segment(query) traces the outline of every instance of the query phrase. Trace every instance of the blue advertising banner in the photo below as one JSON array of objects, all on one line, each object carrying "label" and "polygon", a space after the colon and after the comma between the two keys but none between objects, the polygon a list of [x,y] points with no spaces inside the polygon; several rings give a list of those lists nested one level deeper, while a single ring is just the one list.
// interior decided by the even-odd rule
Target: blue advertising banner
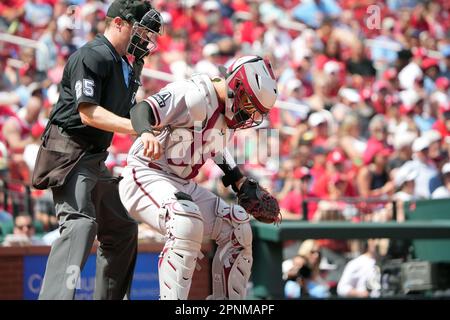
[{"label": "blue advertising banner", "polygon": [[[132,285],[130,298],[134,300],[156,300],[159,296],[159,288],[157,264],[158,260],[158,253],[138,253]],[[44,274],[48,256],[44,255],[38,255],[34,256],[24,256],[24,263],[23,290],[24,294],[23,298],[27,300],[36,300],[38,297]],[[95,266],[96,256],[91,253],[87,261],[80,278],[75,295],[75,300],[92,300],[95,286]]]}]

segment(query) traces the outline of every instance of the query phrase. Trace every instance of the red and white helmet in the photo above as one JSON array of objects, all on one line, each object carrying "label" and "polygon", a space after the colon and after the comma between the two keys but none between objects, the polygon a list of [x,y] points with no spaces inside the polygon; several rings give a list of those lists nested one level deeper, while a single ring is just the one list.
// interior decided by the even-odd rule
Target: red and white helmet
[{"label": "red and white helmet", "polygon": [[228,92],[225,104],[225,119],[229,128],[236,129],[240,129],[252,127],[260,124],[265,116],[272,108],[277,98],[277,85],[270,62],[258,56],[244,56],[233,61],[226,70],[226,81]]}]

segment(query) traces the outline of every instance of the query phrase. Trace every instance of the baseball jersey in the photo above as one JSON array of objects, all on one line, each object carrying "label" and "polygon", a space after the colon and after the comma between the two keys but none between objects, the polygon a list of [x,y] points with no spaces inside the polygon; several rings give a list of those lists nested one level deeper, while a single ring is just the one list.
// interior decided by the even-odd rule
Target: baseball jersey
[{"label": "baseball jersey", "polygon": [[151,160],[143,155],[143,143],[138,137],[128,153],[127,164],[131,166],[144,166],[163,171],[184,179],[194,178],[203,164],[209,159],[220,157],[232,137],[233,131],[227,127],[223,113],[224,105],[219,103],[212,81],[205,75],[194,75],[191,79],[172,83],[168,85],[159,92],[145,99],[153,113],[156,121],[154,128],[161,132],[156,136],[164,149],[159,160]]}]

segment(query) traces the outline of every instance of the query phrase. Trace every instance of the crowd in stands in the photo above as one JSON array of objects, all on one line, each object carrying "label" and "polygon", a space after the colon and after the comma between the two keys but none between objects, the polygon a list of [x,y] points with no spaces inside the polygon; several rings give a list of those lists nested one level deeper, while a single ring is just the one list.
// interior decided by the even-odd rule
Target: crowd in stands
[{"label": "crowd in stands", "polygon": [[[428,1],[408,0],[362,1],[340,0],[153,0],[153,5],[162,12],[164,30],[155,53],[145,59],[145,68],[172,74],[173,79],[182,79],[200,71],[214,77],[220,75],[219,66],[242,54],[256,54],[270,58],[279,84],[279,99],[267,119],[258,127],[238,132],[233,151],[236,157],[244,159],[241,168],[278,196],[284,219],[333,220],[368,221],[404,220],[401,204],[408,200],[450,198],[450,2],[444,0]],[[35,40],[35,44],[0,41],[0,174],[10,191],[3,204],[0,220],[19,213],[25,185],[29,183],[40,139],[52,107],[58,99],[58,87],[66,60],[75,50],[104,30],[105,11],[111,1],[73,0],[5,0],[0,3],[0,33]],[[322,296],[328,295],[317,265],[309,256],[316,249],[297,258],[297,269],[309,276],[293,292],[303,287]],[[57,227],[49,192],[30,190],[34,200],[34,216],[48,233]],[[108,163],[113,171],[119,175],[134,137],[115,134]],[[231,201],[234,195],[219,183],[220,170],[208,161],[196,180]],[[138,101],[162,88],[168,79],[145,76],[137,96]],[[320,240],[313,245],[341,254],[350,250],[348,242]],[[353,291],[343,284],[336,289],[341,293]],[[392,201],[400,203],[396,211]],[[141,234],[152,234],[148,229]],[[301,268],[308,263],[309,269]]]}]

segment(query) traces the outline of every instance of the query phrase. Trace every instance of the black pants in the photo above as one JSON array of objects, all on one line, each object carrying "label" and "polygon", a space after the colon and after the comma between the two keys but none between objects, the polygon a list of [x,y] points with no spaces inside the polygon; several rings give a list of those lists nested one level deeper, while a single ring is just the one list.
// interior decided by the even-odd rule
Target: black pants
[{"label": "black pants", "polygon": [[39,299],[73,299],[79,276],[90,253],[96,235],[100,245],[97,250],[96,269],[96,281],[94,299],[123,299],[130,288],[137,254],[137,223],[130,217],[120,201],[118,190],[118,179],[111,176],[104,163],[107,153],[86,154],[71,172],[63,186],[52,189],[56,212],[59,219],[60,231],[61,236],[53,244],[49,257]]}]

